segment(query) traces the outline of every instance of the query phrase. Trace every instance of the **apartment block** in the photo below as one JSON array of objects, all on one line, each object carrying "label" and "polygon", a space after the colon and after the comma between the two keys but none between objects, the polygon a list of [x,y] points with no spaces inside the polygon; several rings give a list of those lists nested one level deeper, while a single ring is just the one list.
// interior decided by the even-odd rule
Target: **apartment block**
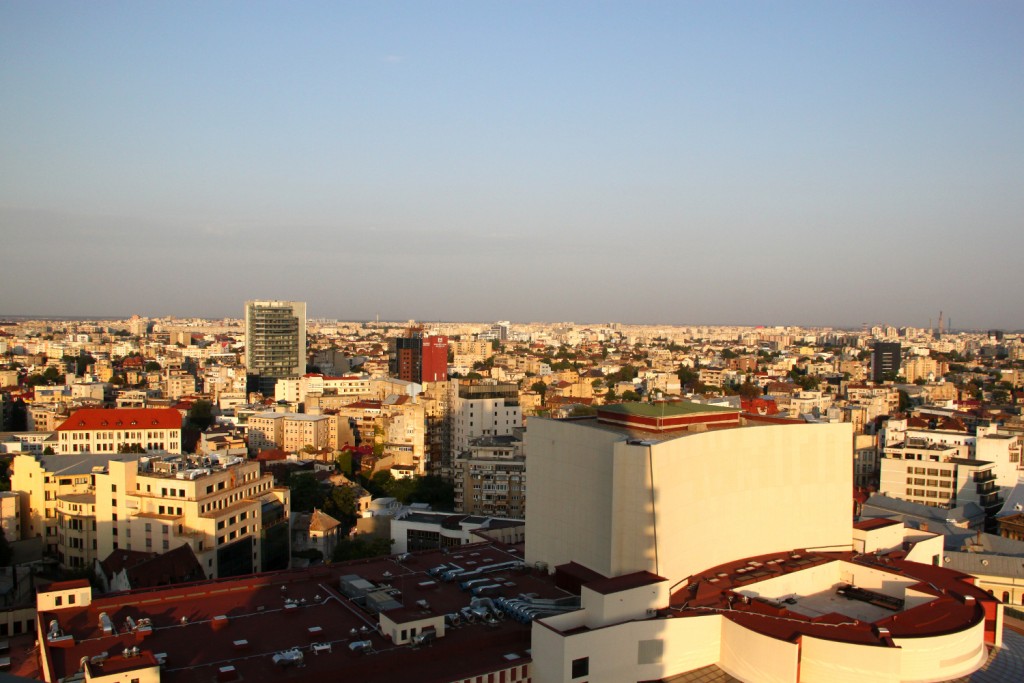
[{"label": "apartment block", "polygon": [[210,578],[288,567],[288,522],[290,502],[288,489],[274,488],[272,475],[260,475],[259,463],[238,458],[147,457],[132,453],[109,456],[93,455],[46,456],[24,455],[16,457],[12,487],[22,498],[22,538],[44,537],[47,552],[68,568],[83,568],[119,549],[161,553],[188,544]]},{"label": "apartment block", "polygon": [[522,447],[522,440],[518,435],[481,437],[472,442],[469,450],[461,453],[455,458],[454,477],[456,511],[469,514],[523,519],[526,511],[526,462]]}]

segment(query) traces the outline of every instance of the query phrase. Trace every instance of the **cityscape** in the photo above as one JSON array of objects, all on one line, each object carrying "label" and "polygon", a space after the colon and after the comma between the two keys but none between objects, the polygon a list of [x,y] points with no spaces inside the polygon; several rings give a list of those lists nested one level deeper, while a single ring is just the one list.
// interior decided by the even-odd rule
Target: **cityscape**
[{"label": "cityscape", "polygon": [[24,683],[997,683],[1024,682],[1024,228],[1024,3],[941,0],[862,4],[812,1],[460,2],[38,0],[0,3],[0,496],[0,675]]},{"label": "cityscape", "polygon": [[234,319],[152,318],[0,321],[3,491],[0,495],[6,571],[8,668],[44,682],[114,677],[172,681],[349,675],[389,682],[413,666],[422,681],[727,680],[957,680],[979,670],[999,679],[1016,671],[1017,620],[1024,615],[1024,464],[1024,336],[1020,332],[951,330],[942,311],[931,329],[876,324],[858,329],[550,323],[438,323],[308,319],[306,301],[249,300]]}]

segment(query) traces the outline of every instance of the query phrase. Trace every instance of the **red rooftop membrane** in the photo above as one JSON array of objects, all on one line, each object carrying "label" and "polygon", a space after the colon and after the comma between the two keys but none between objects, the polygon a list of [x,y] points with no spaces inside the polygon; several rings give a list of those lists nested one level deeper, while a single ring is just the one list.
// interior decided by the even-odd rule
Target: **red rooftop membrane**
[{"label": "red rooftop membrane", "polygon": [[680,401],[676,402],[664,402],[650,403],[627,403],[602,406],[597,409],[598,422],[630,429],[653,432],[666,432],[686,430],[698,425],[715,428],[740,426],[740,411],[732,408]]},{"label": "red rooftop membrane", "polygon": [[[487,542],[440,550],[295,570],[112,594],[91,599],[87,581],[57,583],[40,593],[37,629],[44,680],[53,683],[87,671],[89,679],[114,675],[168,683],[245,682],[355,680],[365,683],[388,683],[399,680],[440,683],[493,676],[511,683],[529,680],[531,626],[513,618],[463,619],[456,626],[446,622],[446,614],[463,614],[475,598],[456,581],[445,581],[427,572],[442,564],[470,569],[491,565],[507,567],[486,575],[497,588],[489,591],[486,601],[530,595],[542,600],[572,598],[547,573],[522,566],[520,547]],[[348,589],[368,585],[376,597],[364,604],[398,604],[377,613],[361,606]],[[431,636],[414,641],[412,630],[423,624],[431,625],[416,632]]]},{"label": "red rooftop membrane", "polygon": [[147,408],[133,409],[125,408],[123,409],[80,409],[71,414],[57,429],[57,431],[102,430],[114,431],[119,430],[153,429],[182,429],[182,414],[173,408]]}]

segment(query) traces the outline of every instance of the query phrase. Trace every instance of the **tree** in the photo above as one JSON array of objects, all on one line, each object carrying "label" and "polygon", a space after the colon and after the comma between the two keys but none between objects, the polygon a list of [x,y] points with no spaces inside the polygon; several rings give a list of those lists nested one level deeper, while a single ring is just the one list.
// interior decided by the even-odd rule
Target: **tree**
[{"label": "tree", "polygon": [[45,455],[55,455],[55,452],[52,446],[46,446],[43,451],[44,456]]},{"label": "tree", "polygon": [[347,475],[352,475],[352,456],[350,451],[344,451],[337,454],[335,458],[335,463],[336,469]]},{"label": "tree", "polygon": [[157,362],[152,360],[147,362],[144,367],[146,372],[160,372],[162,369],[161,365]]},{"label": "tree", "polygon": [[697,371],[682,365],[680,365],[677,371],[677,375],[683,388],[696,387],[700,385],[699,375]]},{"label": "tree", "polygon": [[215,419],[213,413],[212,403],[207,400],[198,400],[193,403],[188,412],[187,417],[189,424],[201,431],[205,431],[214,423]]},{"label": "tree", "polygon": [[635,402],[640,400],[640,395],[632,390],[625,390],[622,395],[622,400],[626,402]]},{"label": "tree", "polygon": [[538,381],[533,383],[530,387],[531,391],[544,395],[547,389],[547,384],[542,381]]},{"label": "tree", "polygon": [[43,381],[56,383],[60,380],[63,384],[63,375],[58,371],[56,367],[50,366],[45,369],[42,374]]},{"label": "tree", "polygon": [[737,388],[737,392],[743,399],[755,399],[762,396],[762,390],[758,385],[754,384],[748,379]]},{"label": "tree", "polygon": [[332,561],[337,562],[390,555],[393,541],[389,538],[377,538],[365,539],[361,537],[350,539],[340,539],[332,554]]},{"label": "tree", "polygon": [[13,556],[13,551],[5,536],[4,532],[0,529],[0,566],[7,567],[5,566],[10,566]]},{"label": "tree", "polygon": [[142,454],[147,452],[142,446],[141,443],[129,443],[121,443],[118,448],[118,453],[123,453]]},{"label": "tree", "polygon": [[357,500],[354,488],[350,486],[335,486],[324,501],[324,511],[339,521],[346,528],[346,533],[354,526],[357,516]]},{"label": "tree", "polygon": [[424,503],[429,504],[433,510],[454,510],[454,502],[455,496],[454,485],[435,475],[429,475],[420,477],[414,477],[415,485],[408,502]]},{"label": "tree", "polygon": [[1004,404],[1009,402],[1010,392],[1002,388],[998,388],[993,390],[991,394],[992,398],[992,403],[997,404]]},{"label": "tree", "polygon": [[291,507],[293,511],[310,512],[315,508],[322,508],[326,496],[320,484],[314,475],[308,472],[297,472],[291,474],[288,479],[288,487],[291,491]]}]

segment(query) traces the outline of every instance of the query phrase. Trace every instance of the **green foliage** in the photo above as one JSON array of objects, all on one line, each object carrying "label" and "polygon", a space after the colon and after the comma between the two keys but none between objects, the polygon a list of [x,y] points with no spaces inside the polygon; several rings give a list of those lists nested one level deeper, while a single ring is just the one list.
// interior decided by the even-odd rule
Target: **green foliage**
[{"label": "green foliage", "polygon": [[354,525],[357,509],[357,500],[355,489],[351,486],[337,486],[332,488],[330,494],[324,502],[324,511],[342,522],[344,517],[350,519],[349,526]]},{"label": "green foliage", "polygon": [[64,376],[56,367],[50,366],[45,369],[42,374],[42,377],[45,382],[56,383],[64,383]]},{"label": "green foliage", "polygon": [[478,380],[483,379],[483,375],[479,373],[475,372],[470,372],[466,374],[465,379],[470,380]]},{"label": "green foliage", "polygon": [[312,561],[323,560],[323,553],[319,550],[315,548],[310,548],[297,551],[292,551],[291,556],[297,558],[306,559]]},{"label": "green foliage", "polygon": [[908,393],[902,390],[898,390],[899,398],[899,405],[898,410],[901,412],[906,412],[911,407],[911,403]]},{"label": "green foliage", "polygon": [[819,379],[815,376],[808,375],[806,370],[801,370],[797,368],[793,368],[788,374],[794,383],[802,389],[808,391],[817,390],[819,386]]},{"label": "green foliage", "polygon": [[44,456],[45,455],[55,455],[55,452],[52,446],[46,446],[43,451]]},{"label": "green foliage", "polygon": [[761,387],[752,383],[749,379],[737,387],[737,392],[742,398],[749,399],[755,399],[762,396],[762,392]]},{"label": "green foliage", "polygon": [[147,452],[142,446],[141,443],[121,443],[118,448],[118,453],[125,453],[142,454]]},{"label": "green foliage", "polygon": [[2,530],[0,530],[0,566],[6,567],[10,566],[13,556],[13,551]]},{"label": "green foliage", "polygon": [[626,402],[635,402],[640,400],[640,395],[632,390],[625,390],[622,395],[622,400]]},{"label": "green foliage", "polygon": [[530,387],[531,391],[533,391],[543,395],[545,394],[547,388],[547,384],[542,381],[538,381],[533,383]]},{"label": "green foliage", "polygon": [[158,372],[162,370],[161,366],[158,362],[154,361],[147,361],[143,369],[147,372]]},{"label": "green foliage", "polygon": [[352,476],[352,456],[350,452],[346,451],[336,454],[335,461],[336,468],[348,476]]},{"label": "green foliage", "polygon": [[197,400],[188,411],[187,418],[190,425],[202,431],[210,427],[214,422],[213,407],[211,402],[207,400]]},{"label": "green foliage", "polygon": [[637,377],[639,373],[636,367],[627,364],[617,371],[606,376],[605,381],[610,386],[618,382],[630,382]]},{"label": "green foliage", "polygon": [[677,372],[677,374],[683,389],[687,389],[694,390],[701,385],[698,372],[695,370],[682,365],[681,364]]},{"label": "green foliage", "polygon": [[389,470],[383,470],[375,473],[370,479],[363,479],[363,485],[374,497],[383,496],[393,497],[404,504],[415,503],[426,503],[436,510],[449,511],[454,509],[454,486],[439,477],[432,475],[395,479]]},{"label": "green foliage", "polygon": [[393,542],[390,538],[377,538],[365,539],[361,537],[350,539],[341,539],[335,548],[331,559],[335,562],[342,562],[350,560],[386,556],[391,554],[391,546]]},{"label": "green foliage", "polygon": [[291,492],[291,510],[298,512],[310,512],[315,508],[323,508],[326,497],[325,491],[312,473],[306,472],[293,472],[288,479],[287,485]]},{"label": "green foliage", "polygon": [[1005,389],[1000,388],[992,390],[992,402],[996,404],[1004,404],[1009,402],[1010,392]]},{"label": "green foliage", "polygon": [[66,362],[75,364],[75,374],[80,376],[86,374],[87,366],[95,363],[95,358],[87,353],[76,356],[65,355],[61,358]]}]

